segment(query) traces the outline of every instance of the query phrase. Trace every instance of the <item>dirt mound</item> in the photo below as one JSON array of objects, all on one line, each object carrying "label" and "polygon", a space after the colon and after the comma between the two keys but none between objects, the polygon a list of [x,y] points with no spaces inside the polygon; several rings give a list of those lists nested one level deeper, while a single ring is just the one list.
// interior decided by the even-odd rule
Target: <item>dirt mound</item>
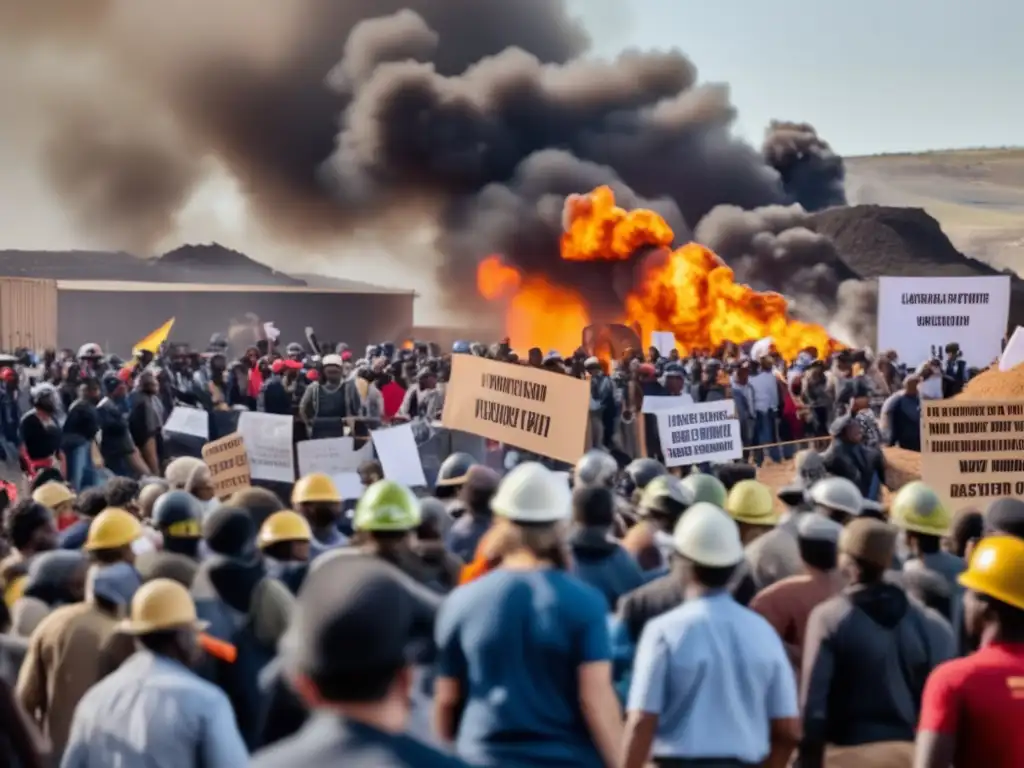
[{"label": "dirt mound", "polygon": [[1006,372],[1000,372],[997,366],[993,366],[980,373],[968,383],[956,399],[971,400],[1017,400],[1024,399],[1024,365],[1020,365]]}]

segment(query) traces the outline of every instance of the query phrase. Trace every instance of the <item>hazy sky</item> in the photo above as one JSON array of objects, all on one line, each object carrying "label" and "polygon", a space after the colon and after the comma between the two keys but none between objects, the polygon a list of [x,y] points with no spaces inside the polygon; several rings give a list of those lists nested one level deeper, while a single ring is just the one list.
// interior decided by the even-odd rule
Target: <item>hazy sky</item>
[{"label": "hazy sky", "polygon": [[605,8],[582,11],[602,54],[612,54],[624,47],[655,48],[678,47],[695,62],[703,79],[729,82],[739,114],[738,131],[757,143],[769,119],[780,118],[811,122],[841,155],[961,147],[1016,145],[1024,143],[1024,4],[1018,0],[863,0],[851,3],[828,0],[625,0],[613,3],[571,0],[577,9]]}]

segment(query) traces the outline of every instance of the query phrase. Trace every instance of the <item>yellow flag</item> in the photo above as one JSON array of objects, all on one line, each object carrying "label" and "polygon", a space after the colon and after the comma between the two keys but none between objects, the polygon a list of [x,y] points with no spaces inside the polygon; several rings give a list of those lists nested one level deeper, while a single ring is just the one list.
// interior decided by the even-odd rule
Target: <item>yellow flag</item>
[{"label": "yellow flag", "polygon": [[161,326],[137,342],[132,351],[132,355],[138,355],[144,351],[156,354],[162,344],[166,342],[169,336],[175,322],[175,318],[171,318]]}]

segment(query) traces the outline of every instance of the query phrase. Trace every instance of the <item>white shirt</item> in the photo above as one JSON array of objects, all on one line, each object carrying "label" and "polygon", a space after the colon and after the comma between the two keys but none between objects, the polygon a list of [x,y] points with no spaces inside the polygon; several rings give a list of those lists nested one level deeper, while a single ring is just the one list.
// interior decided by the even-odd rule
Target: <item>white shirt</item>
[{"label": "white shirt", "polygon": [[933,374],[919,384],[919,394],[922,399],[943,399],[943,390],[942,388],[943,380],[941,375]]},{"label": "white shirt", "polygon": [[748,379],[753,395],[754,412],[765,412],[779,409],[778,387],[779,383],[774,374],[768,371],[763,371]]}]

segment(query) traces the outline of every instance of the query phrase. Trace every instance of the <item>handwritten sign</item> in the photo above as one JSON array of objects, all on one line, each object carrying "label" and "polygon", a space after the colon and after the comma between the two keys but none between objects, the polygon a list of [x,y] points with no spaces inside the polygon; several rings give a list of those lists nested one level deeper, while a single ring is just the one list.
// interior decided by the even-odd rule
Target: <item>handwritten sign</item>
[{"label": "handwritten sign", "polygon": [[966,507],[982,508],[995,499],[1008,497],[1024,499],[1024,401],[975,401],[944,400],[922,402],[922,419],[921,462],[922,480],[933,488],[950,506],[951,512]]},{"label": "handwritten sign", "polygon": [[286,482],[295,482],[295,473],[292,432],[294,424],[292,416],[245,411],[239,417],[238,432],[243,437],[249,456],[249,461],[253,478],[271,481]]},{"label": "handwritten sign", "polygon": [[371,442],[366,442],[358,451],[354,447],[354,439],[350,437],[339,437],[302,441],[297,443],[298,467],[300,477],[317,472],[333,476],[338,473],[356,471],[363,462],[373,459],[373,448]]},{"label": "handwritten sign", "polygon": [[470,355],[454,355],[442,420],[445,427],[478,435],[545,456],[573,463],[584,453],[590,399],[590,385],[588,381],[540,369],[490,360]]},{"label": "handwritten sign", "polygon": [[742,443],[739,425],[732,399],[706,403],[681,405],[673,409],[660,410],[656,412],[661,445],[667,467],[728,461],[742,457]]},{"label": "handwritten sign", "polygon": [[216,496],[223,499],[237,491],[251,486],[251,474],[248,454],[243,437],[238,432],[207,444],[202,447],[202,456],[211,472]]}]

